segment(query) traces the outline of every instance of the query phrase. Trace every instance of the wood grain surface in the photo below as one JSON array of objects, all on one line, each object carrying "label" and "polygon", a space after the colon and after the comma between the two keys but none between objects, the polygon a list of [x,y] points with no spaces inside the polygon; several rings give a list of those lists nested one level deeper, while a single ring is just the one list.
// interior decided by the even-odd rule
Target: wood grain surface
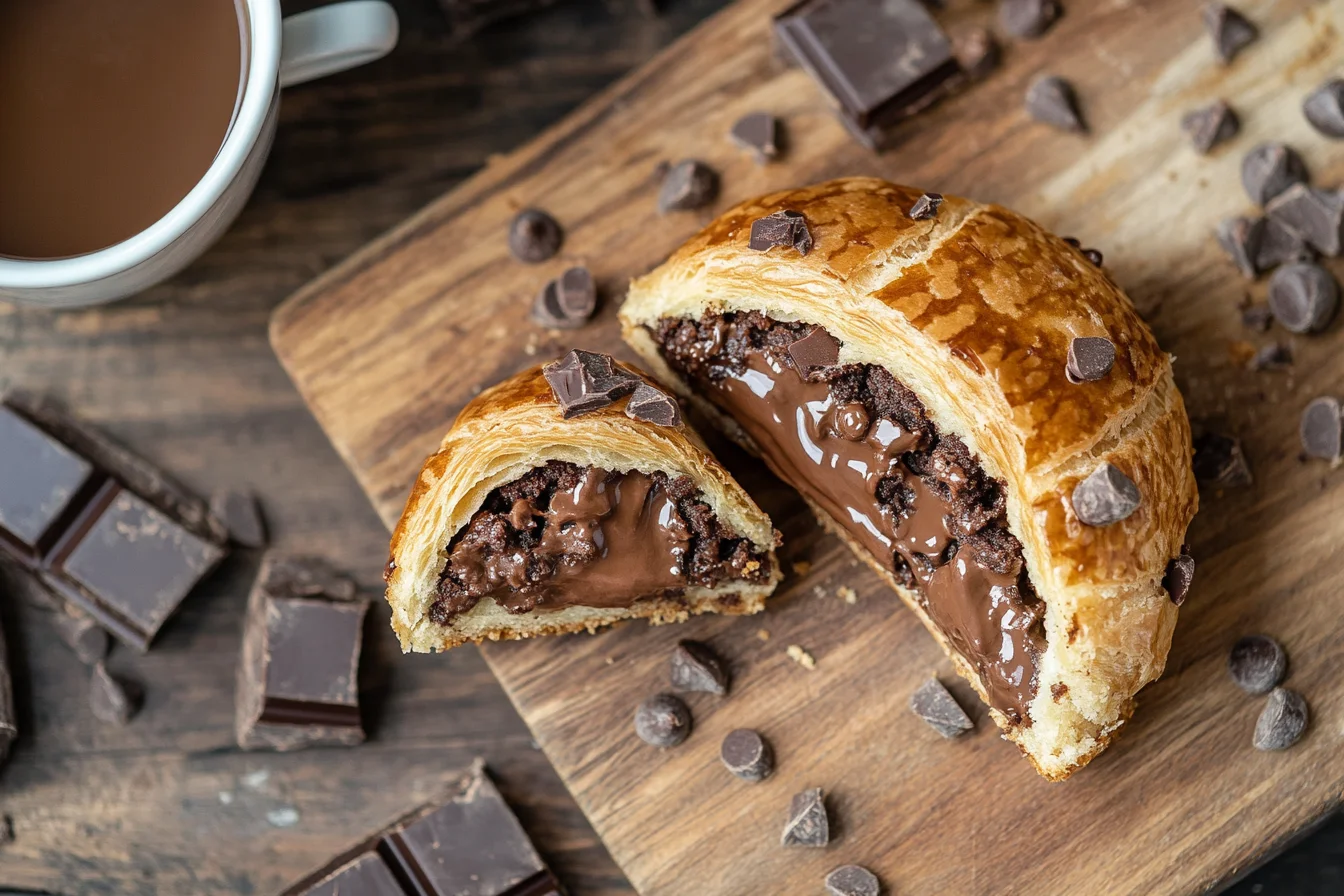
[{"label": "wood grain surface", "polygon": [[[895,893],[1195,892],[1232,879],[1339,804],[1344,773],[1339,757],[1344,691],[1337,674],[1344,575],[1334,552],[1340,537],[1341,473],[1297,459],[1297,414],[1310,397],[1341,388],[1340,323],[1322,336],[1292,339],[1296,362],[1287,374],[1245,371],[1246,352],[1269,339],[1242,329],[1238,306],[1265,290],[1240,279],[1209,236],[1218,218],[1248,209],[1237,178],[1240,154],[1262,139],[1287,139],[1302,151],[1318,183],[1335,186],[1344,172],[1344,154],[1308,129],[1299,112],[1300,97],[1331,73],[1339,53],[1344,1],[1239,3],[1261,27],[1262,39],[1227,68],[1216,64],[1194,0],[1069,4],[1066,17],[1041,41],[1010,46],[1000,72],[905,126],[898,147],[879,157],[860,149],[830,117],[808,77],[775,62],[768,28],[776,0],[741,0],[526,147],[496,163],[295,296],[275,317],[271,336],[284,364],[387,523],[394,520],[419,465],[463,403],[482,387],[571,345],[621,352],[613,317],[625,282],[657,263],[710,214],[655,215],[655,164],[697,156],[723,173],[718,208],[752,193],[841,174],[865,173],[1007,204],[1106,253],[1107,265],[1172,353],[1193,417],[1242,436],[1256,475],[1254,487],[1206,495],[1191,537],[1200,566],[1163,679],[1143,693],[1135,720],[1117,744],[1067,784],[1042,782],[979,714],[977,733],[960,743],[943,743],[907,713],[907,696],[929,672],[950,669],[909,613],[808,517],[796,498],[739,453],[723,454],[785,533],[785,556],[812,565],[787,581],[764,616],[658,629],[633,624],[606,635],[489,646],[484,655],[630,881],[644,894],[816,893],[827,869],[851,860],[873,866]],[[695,699],[696,731],[682,748],[659,754],[636,741],[628,724],[635,704],[664,686],[669,647],[684,636],[707,638],[731,659],[737,681],[728,699]],[[1248,741],[1262,702],[1239,693],[1222,670],[1230,643],[1252,630],[1278,636],[1292,655],[1289,683],[1310,699],[1315,720],[1304,742],[1284,754],[1257,754]],[[608,297],[594,325],[576,334],[540,331],[527,318],[531,297],[546,278],[576,260],[589,264]],[[1046,70],[1074,81],[1093,135],[1063,135],[1027,120],[1020,99],[1031,77]],[[790,794],[810,785],[826,788],[840,835],[828,850],[783,851],[777,844]],[[510,262],[503,239],[509,217],[526,204],[548,208],[567,228],[561,257],[535,268]],[[721,735],[741,725],[760,727],[775,743],[779,772],[755,788],[729,778],[715,758]],[[1195,155],[1177,126],[1183,111],[1224,96],[1243,118],[1242,136],[1207,158]],[[789,133],[786,159],[760,168],[725,138],[736,117],[760,107],[783,118]],[[954,31],[992,10],[962,2],[945,15]],[[810,673],[785,657],[794,642],[817,658]],[[843,585],[858,593],[853,605],[836,596]]]}]

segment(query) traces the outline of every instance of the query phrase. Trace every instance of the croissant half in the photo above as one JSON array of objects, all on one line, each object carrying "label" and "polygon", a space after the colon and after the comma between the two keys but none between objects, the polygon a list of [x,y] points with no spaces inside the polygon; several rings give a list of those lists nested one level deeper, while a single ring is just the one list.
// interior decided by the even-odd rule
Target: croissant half
[{"label": "croissant half", "polygon": [[[653,272],[635,281],[620,314],[625,338],[651,370],[804,494],[822,522],[883,576],[918,615],[988,705],[995,720],[1047,778],[1061,780],[1100,752],[1133,711],[1135,692],[1161,674],[1187,579],[1168,593],[1168,567],[1189,562],[1183,553],[1184,533],[1197,507],[1188,421],[1169,360],[1116,284],[1076,247],[1006,209],[946,196],[931,216],[921,191],[868,178],[850,178],[768,195],[727,211]],[[1066,372],[1075,337],[1102,337],[1114,347],[1114,363],[1088,382]],[[805,231],[773,230],[775,246],[750,248],[754,223],[769,215],[805,221]],[[1099,518],[1074,492],[1089,477],[1110,489]]]},{"label": "croissant half", "polygon": [[[393,626],[405,651],[448,649],[468,641],[497,640],[594,629],[628,617],[669,623],[702,612],[741,614],[758,612],[780,577],[774,555],[775,533],[769,519],[712,456],[696,433],[677,417],[669,426],[627,416],[627,404],[639,397],[622,397],[568,420],[539,366],[485,391],[467,405],[421,471],[393,535],[386,579]],[[618,366],[619,375],[634,378],[634,372]]]}]

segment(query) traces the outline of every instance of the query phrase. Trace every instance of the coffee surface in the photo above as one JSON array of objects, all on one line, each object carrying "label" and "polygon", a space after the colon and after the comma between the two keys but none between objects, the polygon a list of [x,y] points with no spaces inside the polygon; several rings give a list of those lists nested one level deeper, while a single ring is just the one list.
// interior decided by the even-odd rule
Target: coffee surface
[{"label": "coffee surface", "polygon": [[97,251],[136,235],[170,211],[207,172],[226,136],[240,91],[244,55],[240,11],[234,0],[0,0],[0,255],[24,258],[55,258]]}]

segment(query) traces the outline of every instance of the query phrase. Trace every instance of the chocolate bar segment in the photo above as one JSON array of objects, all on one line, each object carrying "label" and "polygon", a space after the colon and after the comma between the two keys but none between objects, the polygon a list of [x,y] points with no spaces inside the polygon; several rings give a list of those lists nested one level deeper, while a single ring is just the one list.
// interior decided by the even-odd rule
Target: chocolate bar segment
[{"label": "chocolate bar segment", "polygon": [[94,472],[92,465],[9,408],[0,405],[0,457],[4,458],[5,471],[0,476],[0,527],[19,545],[34,550]]},{"label": "chocolate bar segment", "polygon": [[442,805],[418,809],[375,836],[337,857],[327,866],[284,892],[281,896],[331,896],[347,894],[401,896],[562,896],[559,884],[539,856],[514,814],[486,774],[479,759],[452,798]]},{"label": "chocolate bar segment", "polygon": [[268,748],[286,752],[317,744],[357,745],[365,739],[358,702],[358,668],[362,645],[363,620],[369,605],[367,600],[328,599],[324,596],[295,597],[272,593],[271,578],[289,574],[289,564],[267,558],[249,600],[242,659],[238,674],[236,730],[238,744],[245,749]]}]

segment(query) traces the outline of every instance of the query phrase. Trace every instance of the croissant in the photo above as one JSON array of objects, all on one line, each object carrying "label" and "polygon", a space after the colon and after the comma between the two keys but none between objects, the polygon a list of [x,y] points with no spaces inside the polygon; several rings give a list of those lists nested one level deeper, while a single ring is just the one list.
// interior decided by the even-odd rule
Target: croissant
[{"label": "croissant", "polygon": [[668,623],[699,613],[749,614],[759,611],[780,578],[771,521],[711,455],[698,435],[682,419],[675,399],[642,376],[602,355],[573,351],[558,363],[528,370],[482,393],[464,408],[419,475],[392,538],[386,594],[393,611],[392,625],[404,650],[424,652],[475,642],[595,629],[628,617]]},{"label": "croissant", "polygon": [[1166,354],[1095,256],[1005,209],[865,178],[850,178],[764,196],[728,210],[653,272],[634,281],[620,313],[624,337],[651,369],[802,494],[822,521],[883,577],[916,613],[988,706],[995,721],[1044,777],[1062,780],[1102,750],[1132,713],[1136,691],[1160,675],[1194,568],[1182,542],[1197,505],[1189,424]]}]

